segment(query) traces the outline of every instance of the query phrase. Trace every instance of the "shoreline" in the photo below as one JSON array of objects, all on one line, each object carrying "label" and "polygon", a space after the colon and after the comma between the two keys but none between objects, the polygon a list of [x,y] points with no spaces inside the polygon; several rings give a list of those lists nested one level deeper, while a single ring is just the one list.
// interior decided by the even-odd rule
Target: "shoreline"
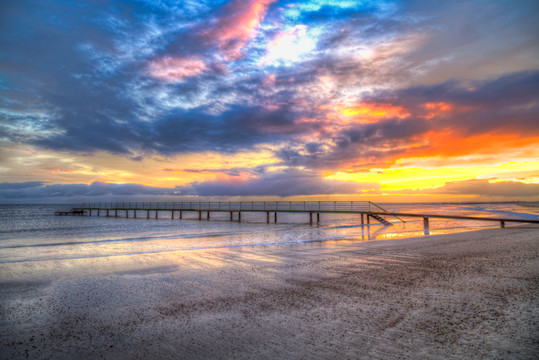
[{"label": "shoreline", "polygon": [[538,346],[539,226],[523,226],[391,240],[343,241],[199,250],[108,259],[71,260],[45,266],[32,266],[17,279],[7,280],[11,264],[1,264],[0,358],[50,357],[71,358],[223,358],[403,358],[536,358]]}]

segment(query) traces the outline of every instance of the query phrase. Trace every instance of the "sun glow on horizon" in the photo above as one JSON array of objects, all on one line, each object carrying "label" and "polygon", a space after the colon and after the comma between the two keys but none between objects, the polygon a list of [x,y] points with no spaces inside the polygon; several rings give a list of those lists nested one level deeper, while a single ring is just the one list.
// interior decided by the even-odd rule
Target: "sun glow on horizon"
[{"label": "sun glow on horizon", "polygon": [[536,176],[528,176],[524,179],[514,176],[520,172],[537,171],[539,175],[539,161],[525,161],[523,162],[510,162],[497,165],[479,165],[456,167],[422,168],[412,167],[397,167],[384,169],[380,168],[374,168],[367,172],[338,172],[326,175],[325,179],[360,182],[371,182],[378,183],[382,186],[382,190],[390,191],[409,190],[419,190],[439,188],[445,185],[449,182],[461,181],[473,179],[487,179],[494,182],[509,181],[530,183],[535,183]]}]

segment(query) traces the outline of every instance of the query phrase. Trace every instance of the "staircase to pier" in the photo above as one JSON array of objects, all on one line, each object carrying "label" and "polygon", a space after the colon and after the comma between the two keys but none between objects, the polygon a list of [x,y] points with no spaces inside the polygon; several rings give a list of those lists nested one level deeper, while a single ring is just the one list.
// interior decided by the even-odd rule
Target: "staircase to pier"
[{"label": "staircase to pier", "polygon": [[385,219],[379,215],[375,214],[371,214],[370,216],[375,219],[379,222],[386,226],[392,226],[393,224]]}]

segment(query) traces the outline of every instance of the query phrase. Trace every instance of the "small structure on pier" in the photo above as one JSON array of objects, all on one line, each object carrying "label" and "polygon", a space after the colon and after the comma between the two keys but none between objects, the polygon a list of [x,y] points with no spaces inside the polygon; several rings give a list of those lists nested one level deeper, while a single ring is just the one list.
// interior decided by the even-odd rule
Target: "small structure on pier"
[{"label": "small structure on pier", "polygon": [[70,210],[66,211],[55,211],[55,215],[58,216],[84,216],[85,214],[85,209],[83,208],[71,208]]}]

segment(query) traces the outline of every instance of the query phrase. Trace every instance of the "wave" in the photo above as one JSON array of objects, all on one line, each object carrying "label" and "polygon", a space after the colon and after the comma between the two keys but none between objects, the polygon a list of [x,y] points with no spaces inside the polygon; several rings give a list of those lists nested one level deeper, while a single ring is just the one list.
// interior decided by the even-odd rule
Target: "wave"
[{"label": "wave", "polygon": [[138,237],[134,237],[113,239],[107,239],[83,241],[70,241],[46,243],[30,244],[23,244],[0,246],[0,249],[36,248],[47,247],[68,246],[79,245],[117,243],[128,242],[141,242],[157,240],[177,240],[203,238],[216,238],[221,237],[260,234],[269,232],[273,233],[277,231],[283,231],[302,230],[303,226],[299,226],[297,230],[289,227],[260,231],[247,230],[243,231],[234,230],[221,232],[211,232],[191,234],[182,234],[162,235]]},{"label": "wave", "polygon": [[34,259],[8,260],[0,261],[0,264],[15,263],[35,262],[52,261],[73,260],[88,259],[103,258],[123,256],[130,256],[162,253],[186,251],[209,250],[216,249],[239,248],[246,247],[267,246],[288,245],[305,243],[318,242],[342,240],[359,240],[348,234],[347,236],[339,236],[313,239],[309,239],[263,243],[256,243],[236,244],[187,248],[169,249],[138,252],[134,252],[111,254],[88,256],[60,257],[56,258]]}]

